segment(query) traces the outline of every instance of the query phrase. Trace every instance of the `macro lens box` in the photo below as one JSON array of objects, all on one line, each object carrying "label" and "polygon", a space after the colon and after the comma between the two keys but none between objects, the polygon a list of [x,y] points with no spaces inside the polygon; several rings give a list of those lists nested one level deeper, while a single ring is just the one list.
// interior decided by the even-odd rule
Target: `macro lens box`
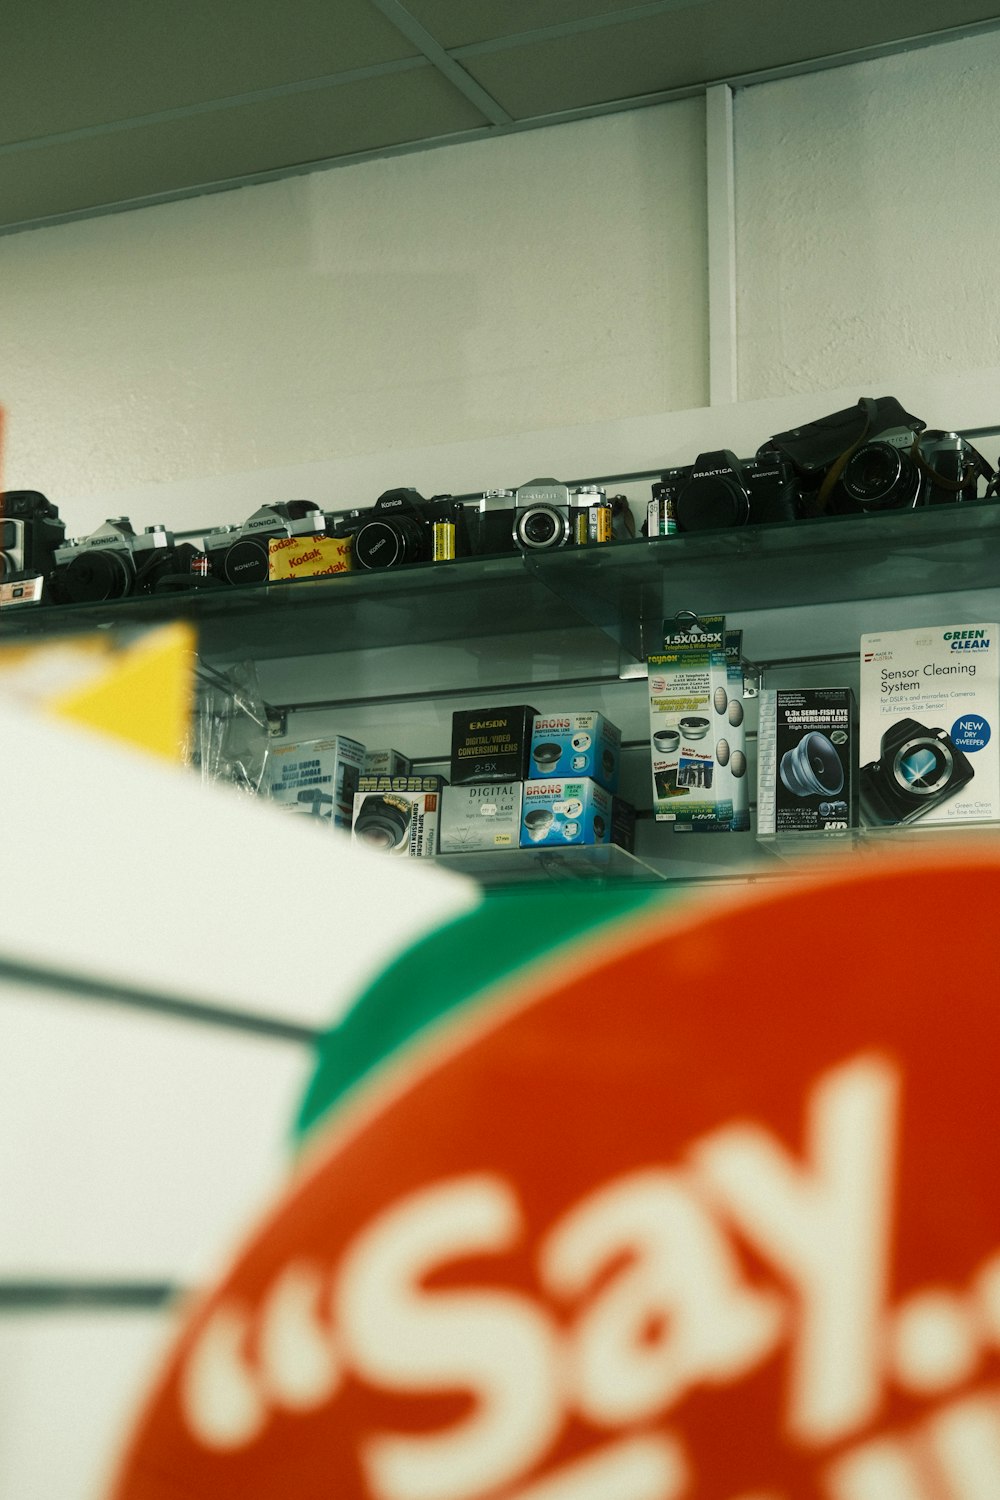
[{"label": "macro lens box", "polygon": [[328,821],[333,826],[347,830],[351,827],[355,793],[358,787],[366,748],[361,743],[342,735],[269,748],[265,770],[265,793],[279,805],[290,811]]},{"label": "macro lens box", "polygon": [[362,774],[369,775],[409,775],[412,771],[412,760],[394,749],[366,749]]},{"label": "macro lens box", "polygon": [[527,705],[521,704],[482,709],[454,711],[452,718],[452,740],[450,775],[453,784],[523,781],[528,777],[529,750],[533,723],[538,711]]},{"label": "macro lens box", "polygon": [[920,821],[925,825],[988,821],[1000,819],[1000,690],[998,686],[998,626],[994,623],[927,627],[865,635],[861,637],[860,752],[859,794],[862,823],[881,828]]},{"label": "macro lens box", "polygon": [[542,714],[535,717],[531,740],[529,774],[531,778],[590,777],[612,792],[617,790],[620,764],[621,734],[619,729],[598,712],[572,712]]},{"label": "macro lens box", "polygon": [[351,539],[321,535],[300,536],[271,538],[268,543],[269,563],[269,581],[328,575],[342,574],[352,569]]},{"label": "macro lens box", "polygon": [[854,693],[846,687],[763,691],[759,700],[758,752],[758,837],[766,839],[788,833],[810,833],[833,834],[857,827],[857,713]]},{"label": "macro lens box", "polygon": [[440,853],[448,853],[519,848],[522,799],[522,781],[446,787],[442,797],[440,832]]},{"label": "macro lens box", "polygon": [[603,844],[611,842],[612,822],[612,795],[591,778],[559,778],[555,779],[530,779],[524,782],[520,842],[521,848]]},{"label": "macro lens box", "polygon": [[[428,857],[438,853],[439,821],[444,782],[442,777],[428,776],[408,779],[424,782],[421,790],[401,789],[359,790],[354,797],[352,840],[356,843],[395,856]],[[407,778],[390,778],[401,782]]]}]

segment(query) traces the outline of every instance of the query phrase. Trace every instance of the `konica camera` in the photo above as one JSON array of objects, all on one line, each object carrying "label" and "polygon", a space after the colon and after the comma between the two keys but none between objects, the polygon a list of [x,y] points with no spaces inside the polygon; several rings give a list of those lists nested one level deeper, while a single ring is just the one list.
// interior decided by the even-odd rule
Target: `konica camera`
[{"label": "konica camera", "polygon": [[906,411],[894,397],[861,398],[857,405],[772,437],[759,451],[758,457],[780,455],[792,464],[799,481],[803,515],[861,514],[977,499],[979,479],[993,480],[995,472],[982,455],[958,433],[926,429],[926,423]]},{"label": "konica camera", "polygon": [[974,771],[968,757],[956,747],[947,731],[940,728],[928,728],[916,720],[905,718],[887,728],[881,737],[879,758],[861,767],[860,775],[860,802],[864,821],[870,825],[885,826],[912,822],[943,802],[973,779]]},{"label": "konica camera", "polygon": [[336,533],[353,537],[353,559],[356,566],[371,570],[382,570],[419,562],[448,561],[469,550],[462,526],[462,508],[449,496],[436,496],[428,500],[413,488],[395,488],[382,493],[369,510],[352,512],[335,526]]},{"label": "konica camera", "polygon": [[87,537],[69,540],[55,549],[51,582],[53,596],[57,602],[70,603],[98,602],[154,592],[167,580],[190,571],[192,558],[197,555],[197,549],[185,543],[178,545],[172,534],[161,525],[152,526],[137,534],[127,516],[110,519]]},{"label": "konica camera", "polygon": [[0,493],[0,581],[12,580],[15,575],[46,575],[53,566],[55,549],[64,541],[65,525],[59,518],[57,507],[40,492],[22,490]]},{"label": "konica camera", "polygon": [[793,466],[778,454],[769,454],[750,459],[739,459],[729,449],[700,453],[692,466],[664,471],[658,484],[653,486],[653,500],[671,499],[678,531],[689,532],[730,528],[749,524],[777,523],[795,520],[798,514],[799,489]]},{"label": "konica camera", "polygon": [[203,544],[211,575],[229,584],[248,585],[267,583],[269,576],[269,542],[270,538],[325,534],[327,529],[326,515],[311,502],[303,499],[261,506],[241,526],[216,528],[204,535]]}]

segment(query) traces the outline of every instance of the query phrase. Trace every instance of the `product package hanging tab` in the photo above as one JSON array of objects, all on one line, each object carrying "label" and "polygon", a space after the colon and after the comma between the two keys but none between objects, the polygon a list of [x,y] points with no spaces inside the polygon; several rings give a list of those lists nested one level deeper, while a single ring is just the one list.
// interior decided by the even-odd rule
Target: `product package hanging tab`
[{"label": "product package hanging tab", "polygon": [[[672,821],[680,831],[727,829],[732,827],[733,807],[730,743],[720,730],[729,710],[730,687],[725,648],[725,616],[686,616],[665,624],[664,651],[648,656],[653,811],[657,821]],[[720,773],[719,748],[724,762]]]}]

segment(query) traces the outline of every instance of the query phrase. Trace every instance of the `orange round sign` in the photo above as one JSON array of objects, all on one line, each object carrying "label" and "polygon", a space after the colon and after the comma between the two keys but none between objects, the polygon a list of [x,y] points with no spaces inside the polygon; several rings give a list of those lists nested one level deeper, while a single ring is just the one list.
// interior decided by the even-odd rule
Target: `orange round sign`
[{"label": "orange round sign", "polygon": [[115,1500],[331,1500],[976,1500],[1000,1493],[1000,1132],[995,1128],[1000,1016],[995,948],[1000,862],[941,856],[915,865],[815,881],[700,916],[652,907],[585,936],[423,1030],[350,1095],[316,1136],[298,1179],[222,1285],[195,1310],[134,1435],[114,1490]]}]

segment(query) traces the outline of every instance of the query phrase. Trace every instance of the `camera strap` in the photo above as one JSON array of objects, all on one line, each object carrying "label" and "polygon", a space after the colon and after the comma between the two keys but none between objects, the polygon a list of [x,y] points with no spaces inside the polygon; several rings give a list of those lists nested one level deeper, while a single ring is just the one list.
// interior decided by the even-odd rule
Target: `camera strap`
[{"label": "camera strap", "polygon": [[861,397],[858,403],[864,414],[864,421],[860,432],[855,441],[836,458],[827,471],[817,494],[816,503],[816,513],[822,515],[826,513],[830,495],[833,489],[850,460],[864,443],[877,419],[877,403],[874,397]]},{"label": "camera strap", "polygon": [[974,485],[980,475],[989,481],[986,494],[988,498],[996,494],[996,472],[982,454],[970,444],[965,444],[963,459],[968,458],[968,468],[963,467],[962,477],[956,480],[939,473],[923,456],[921,449],[921,438],[929,435],[916,433],[910,453],[919,470],[931,479],[934,485],[948,491],[959,493]]}]

